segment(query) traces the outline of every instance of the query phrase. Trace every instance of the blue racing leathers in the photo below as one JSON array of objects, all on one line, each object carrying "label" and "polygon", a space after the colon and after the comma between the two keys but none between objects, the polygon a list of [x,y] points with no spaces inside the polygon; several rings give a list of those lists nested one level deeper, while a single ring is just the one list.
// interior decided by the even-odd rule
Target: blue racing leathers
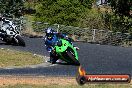
[{"label": "blue racing leathers", "polygon": [[54,46],[56,45],[59,38],[62,38],[68,40],[72,45],[71,39],[70,41],[70,37],[69,39],[68,36],[64,34],[58,33],[54,33],[53,37],[50,39],[49,40],[47,36],[45,36],[44,41],[45,41],[46,49],[48,52],[51,52]]}]

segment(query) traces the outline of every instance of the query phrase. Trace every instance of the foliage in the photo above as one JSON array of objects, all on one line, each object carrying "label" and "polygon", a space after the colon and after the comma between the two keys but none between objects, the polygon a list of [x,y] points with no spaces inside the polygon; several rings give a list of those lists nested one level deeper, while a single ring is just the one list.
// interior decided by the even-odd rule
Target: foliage
[{"label": "foliage", "polygon": [[[108,0],[108,1],[112,8],[114,12],[113,14],[111,11],[112,10],[101,11],[97,8],[93,8],[91,9],[93,1],[95,4],[95,0],[37,0],[39,1],[35,3],[33,2],[26,2],[25,5],[28,9],[29,7],[37,9],[34,17],[35,22],[42,21],[40,22],[46,23],[44,22],[49,23],[48,27],[51,24],[57,24],[55,23],[67,26],[78,26],[82,28],[95,29],[104,29],[113,31],[128,32],[132,33],[131,25],[130,25],[132,22],[132,18],[130,18],[130,13],[129,15],[130,9],[129,11],[130,3],[129,5],[130,0],[127,0],[125,3],[124,0]],[[47,27],[46,25],[40,24],[35,23],[33,26],[36,32],[37,31],[41,31],[41,29]],[[65,29],[67,29],[63,27],[59,29],[63,30]],[[67,30],[71,30],[73,29],[69,29]],[[73,31],[69,32],[72,33],[72,32]],[[123,9],[122,7],[123,5]]]},{"label": "foliage", "polygon": [[115,12],[115,14],[118,14],[120,16],[130,16],[130,10],[132,3],[132,1],[130,0],[108,0],[108,1]]},{"label": "foliage", "polygon": [[103,17],[103,18],[105,26],[105,28],[106,28],[112,31],[117,32],[128,33],[126,32],[131,33],[132,31],[132,18],[128,17],[123,17],[123,20],[120,16],[113,14],[115,13],[110,13],[106,12],[102,14],[106,15]]},{"label": "foliage", "polygon": [[0,0],[0,7],[1,5],[0,9],[0,13],[1,13],[5,16],[7,16],[11,14],[12,15],[16,17],[20,17],[22,14],[22,12],[21,12],[23,8],[24,4],[23,6],[23,0]]},{"label": "foliage", "polygon": [[94,8],[90,10],[88,10],[83,14],[82,15],[82,19],[81,17],[79,26],[84,28],[85,27],[86,27],[90,29],[104,29],[104,23],[102,19],[102,14],[97,10],[99,9]]},{"label": "foliage", "polygon": [[79,20],[81,16],[86,10],[86,9],[91,8],[92,4],[92,1],[94,0],[80,0],[82,1],[78,0],[42,0],[42,1],[38,3],[35,7],[37,12],[36,12],[35,16],[35,20],[37,21],[41,21],[46,22],[53,24],[56,23],[66,25],[78,26]]},{"label": "foliage", "polygon": [[132,4],[131,0],[108,0],[108,2],[112,8],[113,12],[114,13],[104,13],[105,15],[106,16],[102,18],[104,19],[106,26],[107,24],[107,29],[109,26],[109,29],[116,32],[118,31],[123,33],[127,32],[131,33],[132,21],[132,15],[130,14],[131,8],[131,2]]}]

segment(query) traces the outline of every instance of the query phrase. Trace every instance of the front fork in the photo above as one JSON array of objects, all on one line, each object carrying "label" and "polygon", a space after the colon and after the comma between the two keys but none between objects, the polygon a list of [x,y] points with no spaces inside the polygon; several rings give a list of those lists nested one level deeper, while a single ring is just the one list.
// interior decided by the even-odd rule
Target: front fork
[{"label": "front fork", "polygon": [[16,35],[17,36],[19,35],[17,34],[13,36],[13,38],[16,43],[19,43],[18,39],[16,39]]}]

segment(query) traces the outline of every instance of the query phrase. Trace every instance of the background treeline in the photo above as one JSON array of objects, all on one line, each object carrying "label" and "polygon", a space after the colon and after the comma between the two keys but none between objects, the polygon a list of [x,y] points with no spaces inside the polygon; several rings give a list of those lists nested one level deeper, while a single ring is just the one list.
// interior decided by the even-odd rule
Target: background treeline
[{"label": "background treeline", "polygon": [[82,16],[87,10],[87,9],[91,9],[92,5],[92,4],[94,0],[41,0],[36,3],[38,4],[34,3],[36,4],[32,3],[31,5],[31,1],[30,1],[26,3],[27,7],[33,6],[36,9],[35,18],[34,20],[37,21],[47,22],[51,24],[57,23],[58,24],[68,25],[71,26],[69,25],[75,26],[79,26],[79,23]]},{"label": "background treeline", "polygon": [[[77,26],[81,28],[98,29],[102,29],[114,31],[127,32],[132,33],[132,1],[130,0],[107,0],[107,5],[97,6],[96,3],[99,0],[5,0],[0,0],[0,13],[13,14],[13,16],[18,17],[27,15],[31,17],[32,15],[32,20],[35,21],[39,21],[48,23],[53,24],[57,23],[58,24],[69,26]],[[29,14],[32,13],[34,14]]]},{"label": "background treeline", "polygon": [[19,17],[23,15],[23,12],[22,12],[24,8],[24,0],[0,0],[0,14],[4,15],[2,16],[13,17]]}]

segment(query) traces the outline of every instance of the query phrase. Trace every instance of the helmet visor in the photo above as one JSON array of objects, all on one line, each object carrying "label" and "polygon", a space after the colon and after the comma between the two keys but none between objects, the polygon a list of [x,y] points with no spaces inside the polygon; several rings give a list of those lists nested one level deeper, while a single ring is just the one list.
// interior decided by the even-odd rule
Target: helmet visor
[{"label": "helmet visor", "polygon": [[51,39],[53,36],[53,34],[51,33],[47,33],[46,35],[48,39]]}]

